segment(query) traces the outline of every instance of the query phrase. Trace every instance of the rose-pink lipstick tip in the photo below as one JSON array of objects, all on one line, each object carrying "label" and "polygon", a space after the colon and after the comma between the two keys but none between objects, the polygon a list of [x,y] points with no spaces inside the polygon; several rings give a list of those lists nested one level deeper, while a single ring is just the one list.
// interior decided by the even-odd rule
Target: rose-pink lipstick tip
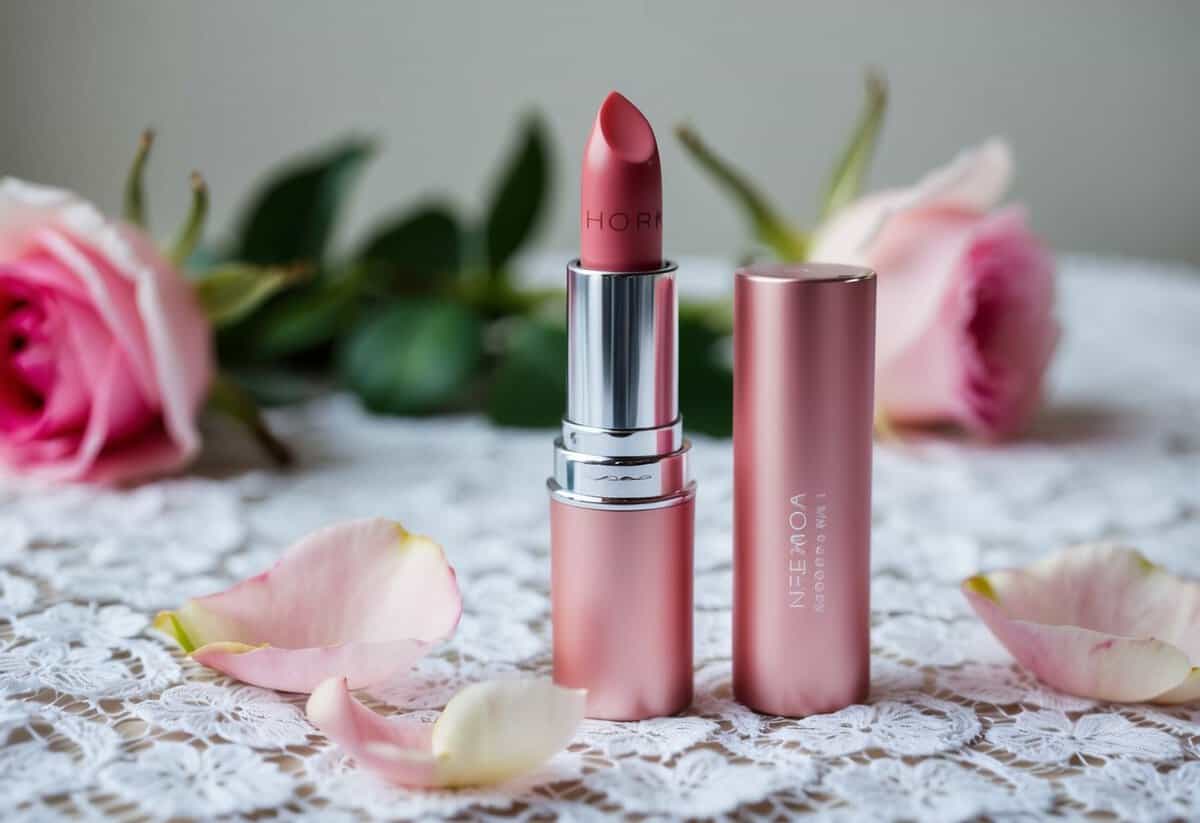
[{"label": "rose-pink lipstick tip", "polygon": [[641,111],[625,97],[618,92],[612,91],[605,99],[598,112],[597,119],[600,131],[610,149],[626,162],[633,163],[644,163],[650,160],[657,152],[656,140],[651,126]]},{"label": "rose-pink lipstick tip", "polygon": [[580,257],[584,268],[622,272],[653,270],[662,266],[662,186],[659,153],[653,130],[643,113],[625,97],[614,91],[609,94],[600,107],[585,149],[581,180]]}]

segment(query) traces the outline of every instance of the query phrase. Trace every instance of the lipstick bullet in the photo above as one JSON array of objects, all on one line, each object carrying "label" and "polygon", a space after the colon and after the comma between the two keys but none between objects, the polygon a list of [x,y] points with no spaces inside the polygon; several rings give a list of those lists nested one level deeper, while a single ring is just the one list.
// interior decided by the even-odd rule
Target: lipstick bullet
[{"label": "lipstick bullet", "polygon": [[662,184],[658,148],[651,125],[633,104],[614,91],[602,103],[586,147],[581,180],[580,257],[567,266],[568,358],[567,413],[555,446],[555,472],[548,482],[551,500],[551,583],[554,679],[564,686],[588,689],[587,716],[615,720],[634,720],[678,713],[692,700],[692,583],[695,486],[688,467],[690,444],[684,439],[678,405],[676,265],[662,258]]},{"label": "lipstick bullet", "polygon": [[583,268],[623,272],[633,272],[658,269],[662,264],[662,185],[659,152],[652,128],[642,113],[628,99],[612,91],[601,106],[585,149],[581,182],[580,239],[580,257]]}]

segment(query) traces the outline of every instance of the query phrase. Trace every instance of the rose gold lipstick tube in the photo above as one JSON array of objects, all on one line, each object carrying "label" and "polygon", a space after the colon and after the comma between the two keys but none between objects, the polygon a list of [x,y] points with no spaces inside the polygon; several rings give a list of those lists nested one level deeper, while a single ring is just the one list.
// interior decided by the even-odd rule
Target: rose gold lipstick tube
[{"label": "rose gold lipstick tube", "polygon": [[591,718],[633,720],[676,713],[690,705],[692,694],[692,559],[695,485],[688,472],[689,443],[683,439],[677,399],[677,305],[674,263],[647,272],[613,272],[584,269],[575,261],[568,268],[568,410],[555,446],[555,474],[548,482],[551,496],[551,582],[554,678],[559,684],[588,689],[587,710]]},{"label": "rose gold lipstick tube", "polygon": [[869,589],[875,309],[875,274],[864,268],[829,264],[759,265],[739,270],[735,277],[733,686],[736,699],[758,712],[790,716],[829,712],[866,699],[869,686]]}]

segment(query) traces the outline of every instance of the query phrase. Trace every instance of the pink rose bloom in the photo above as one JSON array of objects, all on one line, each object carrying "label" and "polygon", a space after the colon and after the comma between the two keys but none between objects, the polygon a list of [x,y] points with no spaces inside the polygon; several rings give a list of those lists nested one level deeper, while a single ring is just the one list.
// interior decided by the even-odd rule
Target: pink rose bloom
[{"label": "pink rose bloom", "polygon": [[68,192],[7,179],[0,181],[0,466],[12,473],[62,481],[117,483],[175,469],[189,460],[201,446],[196,418],[214,370],[210,326],[187,283],[138,228],[107,221],[93,206]]},{"label": "pink rose bloom", "polygon": [[1021,431],[1039,404],[1043,379],[1060,333],[1054,314],[1054,261],[1044,246],[1028,229],[1021,207],[996,208],[1008,189],[1012,171],[1011,153],[1004,142],[994,139],[926,176],[912,188],[882,191],[862,198],[835,215],[817,234],[811,257],[816,260],[867,265],[878,272],[876,403],[888,421],[904,424],[955,423],[984,436],[1001,437]]}]

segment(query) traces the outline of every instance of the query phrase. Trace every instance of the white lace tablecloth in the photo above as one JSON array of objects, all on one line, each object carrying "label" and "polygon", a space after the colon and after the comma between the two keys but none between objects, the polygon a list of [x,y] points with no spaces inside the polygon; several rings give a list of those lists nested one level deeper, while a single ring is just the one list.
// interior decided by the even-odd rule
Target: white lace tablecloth
[{"label": "white lace tablecloth", "polygon": [[1030,439],[997,449],[932,439],[880,445],[876,450],[872,696],[869,704],[798,721],[759,716],[732,702],[730,693],[731,453],[728,441],[697,441],[696,702],[687,716],[629,724],[588,722],[571,749],[524,783],[483,791],[413,792],[387,786],[358,771],[304,720],[301,698],[243,686],[201,668],[147,629],[153,612],[228,585],[269,565],[285,545],[313,528],[342,519],[384,514],[442,541],[459,573],[467,609],[455,639],[419,666],[414,683],[374,690],[375,705],[403,713],[435,711],[461,685],[484,677],[549,672],[547,499],[550,434],[499,430],[476,418],[415,420],[369,418],[344,396],[276,414],[274,421],[302,454],[301,468],[285,475],[265,470],[246,441],[222,434],[193,475],[122,492],[0,490],[0,820],[49,819],[65,814],[135,818],[314,815],[324,819],[461,817],[601,819],[614,814],[657,817],[819,813],[834,818],[946,820],[1106,814],[1129,820],[1200,817],[1200,708],[1104,705],[1052,692],[1015,666],[964,603],[957,583],[976,570],[1019,564],[1072,542],[1107,537],[1130,542],[1172,569],[1200,576],[1200,275],[1184,268],[1070,257],[1063,262],[1062,305],[1065,333],[1047,407]]}]

